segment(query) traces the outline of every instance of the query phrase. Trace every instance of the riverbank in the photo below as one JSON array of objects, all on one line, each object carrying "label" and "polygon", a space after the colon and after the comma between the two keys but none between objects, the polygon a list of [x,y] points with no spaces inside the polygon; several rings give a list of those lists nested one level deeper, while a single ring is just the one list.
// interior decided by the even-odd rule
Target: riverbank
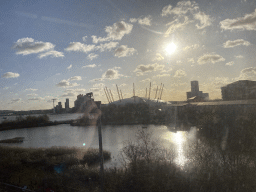
[{"label": "riverbank", "polygon": [[[59,181],[54,185],[58,185],[62,190],[62,188],[59,182],[60,178],[64,179],[67,177],[72,177],[71,173],[75,170],[84,169],[90,169],[91,171],[95,169],[93,166],[100,162],[98,149],[71,148],[63,147],[39,148],[26,148],[12,147],[0,146],[0,176],[1,182],[7,183],[18,186],[27,186],[31,190],[36,190],[45,187],[45,184],[53,183],[53,186],[55,180]],[[110,152],[103,151],[103,156],[105,161],[110,160],[111,156]],[[84,175],[84,179],[91,180],[88,178],[92,175]],[[72,186],[71,181],[75,183],[74,179],[70,178],[69,186]],[[62,191],[61,189],[56,191]]]}]

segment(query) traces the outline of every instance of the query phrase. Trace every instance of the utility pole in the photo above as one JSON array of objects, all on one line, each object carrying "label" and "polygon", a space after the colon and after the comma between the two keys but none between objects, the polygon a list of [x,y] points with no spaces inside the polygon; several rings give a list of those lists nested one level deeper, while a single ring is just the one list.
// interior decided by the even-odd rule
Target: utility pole
[{"label": "utility pole", "polygon": [[[103,151],[102,138],[101,121],[101,117],[100,115],[97,121],[98,130],[99,144],[99,148],[100,164],[100,174],[101,188],[101,192],[104,192],[104,164]],[[101,101],[96,101],[98,102],[95,102],[99,110],[100,109],[101,111]]]}]

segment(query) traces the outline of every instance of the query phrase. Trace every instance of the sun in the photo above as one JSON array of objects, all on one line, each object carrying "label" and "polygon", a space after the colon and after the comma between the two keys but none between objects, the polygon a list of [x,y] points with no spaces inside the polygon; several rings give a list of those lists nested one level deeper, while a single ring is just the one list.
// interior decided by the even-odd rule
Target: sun
[{"label": "sun", "polygon": [[172,54],[176,49],[176,45],[173,43],[169,43],[171,44],[167,45],[166,49],[165,49],[168,54]]}]

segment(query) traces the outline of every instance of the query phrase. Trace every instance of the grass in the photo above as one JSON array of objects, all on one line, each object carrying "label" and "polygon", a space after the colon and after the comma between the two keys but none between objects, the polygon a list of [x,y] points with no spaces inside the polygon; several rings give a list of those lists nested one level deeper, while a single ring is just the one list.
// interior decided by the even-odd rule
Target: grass
[{"label": "grass", "polygon": [[[37,148],[26,148],[12,147],[0,146],[0,179],[2,182],[9,183],[15,185],[22,186],[27,185],[31,190],[35,190],[38,186],[45,187],[45,185],[52,185],[50,186],[59,190],[56,191],[64,191],[65,187],[72,187],[74,183],[79,182],[79,180],[75,181],[75,180],[79,175],[79,170],[83,177],[82,182],[84,179],[91,180],[88,178],[94,178],[97,173],[96,169],[89,167],[96,164],[99,162],[98,149],[69,148],[65,147]],[[103,155],[105,160],[110,159],[110,153],[105,151],[104,151]],[[58,169],[59,167],[62,171],[58,174],[56,170]],[[65,182],[63,181],[68,180]]]}]

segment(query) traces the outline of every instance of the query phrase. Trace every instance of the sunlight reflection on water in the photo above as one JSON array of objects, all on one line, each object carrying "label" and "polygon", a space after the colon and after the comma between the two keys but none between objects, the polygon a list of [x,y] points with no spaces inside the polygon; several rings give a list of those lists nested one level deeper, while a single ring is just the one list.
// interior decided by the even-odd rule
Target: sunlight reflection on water
[{"label": "sunlight reflection on water", "polygon": [[184,167],[186,162],[187,162],[187,158],[185,156],[184,145],[187,140],[187,135],[188,133],[183,131],[179,131],[175,133],[173,132],[166,132],[163,136],[164,139],[169,141],[173,143],[175,147],[176,155],[174,162],[181,168],[183,168]]}]

